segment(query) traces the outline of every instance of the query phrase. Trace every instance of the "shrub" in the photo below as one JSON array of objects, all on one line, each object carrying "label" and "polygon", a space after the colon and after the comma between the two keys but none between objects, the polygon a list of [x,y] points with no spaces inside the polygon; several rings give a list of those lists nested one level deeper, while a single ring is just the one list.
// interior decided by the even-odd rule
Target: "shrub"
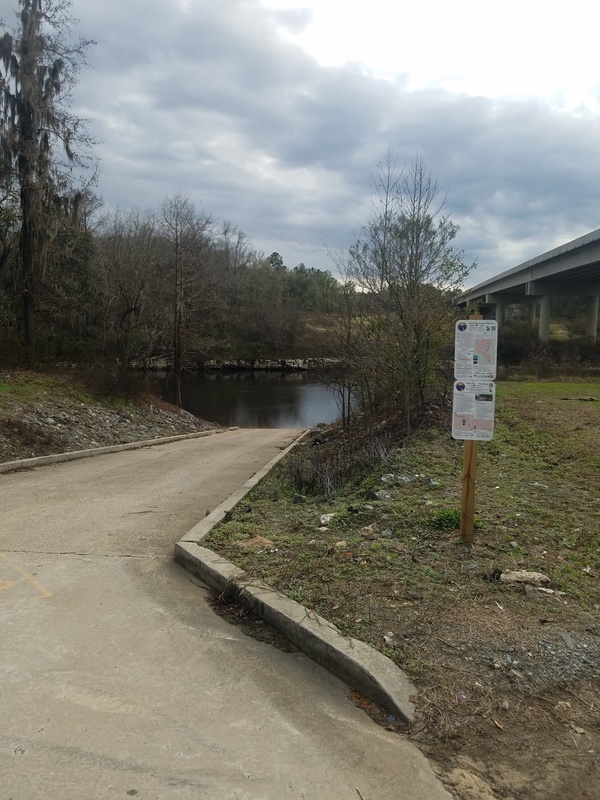
[{"label": "shrub", "polygon": [[387,437],[371,434],[361,435],[353,431],[343,438],[336,439],[333,444],[305,445],[297,449],[286,461],[284,472],[284,480],[298,492],[303,494],[332,496],[349,484],[356,484],[365,478],[369,473],[389,460],[389,441]]},{"label": "shrub", "polygon": [[[460,509],[450,508],[441,509],[434,514],[431,520],[431,525],[436,528],[441,530],[460,529],[461,525],[461,513]],[[481,521],[476,517],[474,521],[474,527],[479,530],[482,526]]]}]

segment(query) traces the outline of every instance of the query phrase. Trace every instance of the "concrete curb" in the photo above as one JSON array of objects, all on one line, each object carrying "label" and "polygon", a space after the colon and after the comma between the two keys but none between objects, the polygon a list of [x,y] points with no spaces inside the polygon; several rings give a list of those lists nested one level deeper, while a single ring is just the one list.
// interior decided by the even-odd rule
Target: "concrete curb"
[{"label": "concrete curb", "polygon": [[217,523],[222,521],[225,514],[236,506],[251,489],[255,487],[282,458],[286,456],[308,432],[304,431],[292,443],[278,454],[209,514],[182,537],[180,543],[192,542],[199,543],[205,539]]},{"label": "concrete curb", "polygon": [[8,462],[0,463],[0,473],[32,468],[51,464],[123,451],[137,449],[165,444],[186,439],[198,438],[239,429],[236,427],[230,428],[220,428],[194,433],[141,441],[77,451],[35,457]]},{"label": "concrete curb", "polygon": [[388,658],[364,642],[342,635],[336,627],[322,617],[259,581],[251,578],[240,569],[210,550],[192,542],[181,541],[175,547],[175,560],[217,592],[226,592],[242,602],[293,642],[301,651],[345,682],[402,720],[412,722],[414,718],[414,706],[410,698],[418,692],[406,675]]},{"label": "concrete curb", "polygon": [[227,513],[299,442],[299,437],[192,529],[175,546],[174,559],[212,589],[220,593],[227,593],[245,604],[294,643],[301,651],[345,682],[402,720],[412,722],[414,718],[414,705],[410,699],[418,692],[408,677],[388,658],[364,642],[343,635],[332,623],[253,577],[212,551],[199,545],[222,518]]}]

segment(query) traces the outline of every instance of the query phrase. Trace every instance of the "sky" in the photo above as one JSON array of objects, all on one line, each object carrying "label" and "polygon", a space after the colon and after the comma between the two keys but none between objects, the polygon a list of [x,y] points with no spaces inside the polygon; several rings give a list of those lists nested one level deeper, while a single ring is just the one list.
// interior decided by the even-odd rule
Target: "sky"
[{"label": "sky", "polygon": [[[81,72],[73,98],[73,112],[88,119],[101,169],[98,189],[106,209],[158,209],[166,196],[180,192],[217,220],[228,220],[245,232],[256,249],[267,254],[277,250],[289,268],[299,263],[336,272],[336,261],[357,235],[369,212],[377,164],[392,150],[401,167],[420,154],[447,199],[446,210],[460,227],[456,242],[467,263],[478,262],[465,285],[473,285],[600,226],[600,69],[597,65],[597,35],[589,0],[571,0],[566,10],[539,0],[505,0],[501,5],[472,0],[428,0],[419,4],[372,0],[367,3],[323,0],[73,0],[76,33],[97,43],[88,53],[90,68]],[[0,0],[0,17],[12,28],[18,0]]]}]

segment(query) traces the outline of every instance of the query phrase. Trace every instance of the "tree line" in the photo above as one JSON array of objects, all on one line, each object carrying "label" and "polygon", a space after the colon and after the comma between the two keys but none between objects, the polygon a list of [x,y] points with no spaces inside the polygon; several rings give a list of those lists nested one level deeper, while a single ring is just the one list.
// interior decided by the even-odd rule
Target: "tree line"
[{"label": "tree line", "polygon": [[[83,226],[69,217],[58,219],[41,269],[35,273],[34,292],[35,357],[37,361],[92,361],[96,359],[117,359],[123,363],[148,364],[157,360],[194,368],[207,359],[252,359],[290,357],[302,351],[302,333],[307,315],[334,312],[341,286],[330,272],[301,265],[288,269],[277,252],[267,257],[254,249],[245,234],[230,222],[215,223],[209,216],[199,213],[188,197],[175,195],[167,197],[158,211],[119,210],[99,216],[95,222]],[[5,363],[11,352],[24,361],[29,351],[26,341],[20,277],[20,222],[18,208],[7,201],[0,206],[0,352]]]}]

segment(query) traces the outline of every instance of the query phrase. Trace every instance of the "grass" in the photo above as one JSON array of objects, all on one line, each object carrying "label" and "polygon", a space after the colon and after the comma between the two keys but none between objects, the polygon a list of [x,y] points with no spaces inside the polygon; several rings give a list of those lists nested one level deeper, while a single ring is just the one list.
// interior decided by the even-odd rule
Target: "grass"
[{"label": "grass", "polygon": [[[461,445],[440,431],[427,430],[393,452],[392,460],[370,474],[358,487],[339,491],[331,499],[316,497],[296,506],[292,503],[294,488],[285,484],[285,465],[252,493],[250,511],[235,513],[235,521],[215,529],[211,542],[236,558],[240,565],[285,588],[286,581],[294,582],[296,559],[310,561],[315,589],[307,599],[312,607],[323,605],[319,587],[332,571],[348,573],[347,552],[375,571],[388,570],[406,552],[418,552],[425,543],[432,576],[439,572],[460,571],[463,560],[477,554],[482,570],[502,566],[508,558],[511,567],[542,566],[564,573],[563,564],[575,557],[600,570],[600,463],[597,445],[600,422],[600,404],[561,399],[566,384],[501,384],[495,441],[479,447],[477,511],[480,533],[472,551],[457,542],[455,530],[459,525]],[[583,572],[561,581],[561,586],[582,603],[593,604],[598,600]],[[268,554],[248,552],[238,545],[255,532],[272,539],[278,552]],[[378,484],[391,494],[386,501],[365,500],[365,487]],[[418,581],[422,570],[403,558],[403,579]],[[336,538],[346,540],[347,548],[342,556],[326,557]],[[318,518],[325,513],[335,513],[326,531],[319,531]],[[381,479],[387,472],[411,481],[386,485]],[[570,384],[568,396],[578,396],[581,385]],[[583,384],[587,397],[595,384]]]},{"label": "grass", "polygon": [[71,398],[87,404],[94,402],[89,392],[84,387],[78,388],[72,380],[64,380],[59,377],[55,377],[49,374],[41,374],[37,372],[15,371],[17,372],[4,372],[0,377],[0,406],[9,402],[34,400],[41,395],[47,395]]},{"label": "grass", "polygon": [[[247,497],[231,521],[215,528],[207,544],[248,571],[334,622],[343,632],[371,643],[405,669],[420,688],[418,719],[410,734],[441,763],[458,749],[484,761],[493,741],[497,751],[493,757],[525,772],[546,760],[562,765],[560,773],[527,783],[515,797],[548,799],[568,794],[566,780],[575,781],[572,797],[599,797],[576,787],[590,769],[596,769],[600,742],[600,624],[600,386],[599,382],[499,382],[495,440],[479,446],[476,510],[479,523],[472,546],[459,541],[457,529],[463,446],[449,437],[449,425],[423,430],[402,445],[387,442],[384,460],[328,496],[307,495],[305,502],[293,502],[296,489],[288,480],[299,471],[283,463]],[[534,599],[520,588],[496,581],[498,572],[517,569],[547,573],[556,594]],[[588,737],[582,745],[552,712],[558,702],[569,703],[570,721]],[[273,542],[258,553],[244,545],[255,533]],[[308,442],[292,457],[310,462],[315,449]],[[336,515],[325,527],[319,524],[324,513]],[[497,791],[510,789],[496,776]],[[367,499],[375,489],[384,500]],[[596,396],[598,403],[574,399]],[[564,644],[572,639],[579,644],[571,649]]]},{"label": "grass", "polygon": [[18,370],[0,372],[0,408],[20,401],[24,402],[35,401],[41,397],[58,400],[65,399],[88,405],[98,404],[114,408],[128,408],[137,403],[146,404],[151,401],[155,406],[169,406],[159,399],[150,395],[142,377],[131,371],[120,371],[111,366],[99,364],[94,367],[84,368],[61,375],[57,374]]}]

